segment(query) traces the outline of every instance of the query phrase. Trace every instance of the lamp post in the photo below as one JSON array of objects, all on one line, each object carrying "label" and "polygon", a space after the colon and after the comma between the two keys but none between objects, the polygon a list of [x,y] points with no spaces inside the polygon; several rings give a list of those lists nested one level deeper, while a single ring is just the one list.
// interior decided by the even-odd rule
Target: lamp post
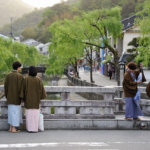
[{"label": "lamp post", "polygon": [[120,67],[120,86],[122,86],[122,82],[124,77],[125,67],[125,63],[123,62],[121,62],[119,63]]}]

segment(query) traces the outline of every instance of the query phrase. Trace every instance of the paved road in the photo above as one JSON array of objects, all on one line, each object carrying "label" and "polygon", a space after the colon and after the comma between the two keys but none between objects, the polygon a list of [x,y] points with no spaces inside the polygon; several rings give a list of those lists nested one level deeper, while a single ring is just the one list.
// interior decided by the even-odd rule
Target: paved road
[{"label": "paved road", "polygon": [[2,131],[0,133],[0,150],[10,150],[50,150],[102,150],[150,150],[150,141],[149,139],[150,135],[150,131],[144,131],[140,130],[136,131],[131,130],[104,130],[72,130],[48,130],[48,131],[37,133],[29,133],[23,132],[15,134]]},{"label": "paved road", "polygon": [[[117,81],[115,80],[110,80],[109,77],[103,75],[98,71],[94,72],[93,73],[93,79],[95,82],[95,84],[103,86],[117,86]],[[86,80],[86,81],[90,82],[90,72],[85,71],[87,72],[84,71],[84,70],[79,70],[79,74],[82,80]],[[150,70],[144,70],[145,77],[146,77],[148,83],[150,80]]]},{"label": "paved road", "polygon": [[145,78],[146,76],[147,81],[150,81],[150,70],[144,70]]},{"label": "paved road", "polygon": [[[98,71],[94,72],[93,73],[93,79],[95,83],[96,84],[102,86],[117,86],[117,82],[114,80],[110,80],[109,77],[103,75]],[[87,72],[83,71],[85,70],[81,70],[79,71],[79,75],[81,79],[81,80],[85,80],[89,82],[90,82],[90,72],[85,71]]]}]

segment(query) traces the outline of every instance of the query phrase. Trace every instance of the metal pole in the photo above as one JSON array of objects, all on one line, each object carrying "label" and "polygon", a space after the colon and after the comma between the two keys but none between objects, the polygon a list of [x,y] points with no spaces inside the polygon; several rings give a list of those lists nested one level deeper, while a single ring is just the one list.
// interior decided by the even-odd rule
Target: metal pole
[{"label": "metal pole", "polygon": [[12,25],[13,17],[10,17],[11,29],[10,35],[13,39],[13,26]]}]

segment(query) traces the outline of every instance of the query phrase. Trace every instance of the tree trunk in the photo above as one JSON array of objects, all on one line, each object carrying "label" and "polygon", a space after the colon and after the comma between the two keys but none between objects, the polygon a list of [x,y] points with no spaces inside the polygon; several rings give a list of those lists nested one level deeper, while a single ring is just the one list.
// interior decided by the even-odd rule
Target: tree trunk
[{"label": "tree trunk", "polygon": [[92,63],[93,65],[92,54],[92,48],[90,48],[90,82],[93,83],[94,83],[93,78],[93,74],[92,71],[93,73],[93,68]]},{"label": "tree trunk", "polygon": [[120,83],[120,72],[119,59],[118,55],[114,55],[115,68],[116,76],[117,84],[119,87]]},{"label": "tree trunk", "polygon": [[79,78],[78,66],[77,61],[76,59],[75,63],[75,67],[74,65],[76,77]]}]

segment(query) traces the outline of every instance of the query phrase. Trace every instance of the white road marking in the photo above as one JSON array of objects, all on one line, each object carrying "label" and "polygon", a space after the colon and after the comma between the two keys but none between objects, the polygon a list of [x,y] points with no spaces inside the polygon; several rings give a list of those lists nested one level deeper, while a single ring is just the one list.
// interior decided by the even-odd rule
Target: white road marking
[{"label": "white road marking", "polygon": [[136,141],[138,142],[106,142],[109,144],[150,144],[150,142],[142,142],[138,141],[140,142]]},{"label": "white road marking", "polygon": [[90,150],[120,150],[118,149],[87,149]]},{"label": "white road marking", "polygon": [[37,147],[41,146],[39,147],[56,147],[61,145],[62,147],[62,145],[67,146],[83,146],[96,147],[109,146],[109,145],[103,142],[70,142],[66,143],[65,142],[61,143],[28,143],[12,144],[0,144],[0,149],[3,148],[26,148]]},{"label": "white road marking", "polygon": [[20,144],[0,144],[0,148],[21,148],[32,147],[45,146],[49,146],[54,147],[58,145],[58,143],[24,143],[26,144],[22,143]]},{"label": "white road marking", "polygon": [[99,146],[109,146],[109,145],[103,142],[72,142],[68,144],[70,145],[74,145],[87,146],[96,146],[94,147]]}]

